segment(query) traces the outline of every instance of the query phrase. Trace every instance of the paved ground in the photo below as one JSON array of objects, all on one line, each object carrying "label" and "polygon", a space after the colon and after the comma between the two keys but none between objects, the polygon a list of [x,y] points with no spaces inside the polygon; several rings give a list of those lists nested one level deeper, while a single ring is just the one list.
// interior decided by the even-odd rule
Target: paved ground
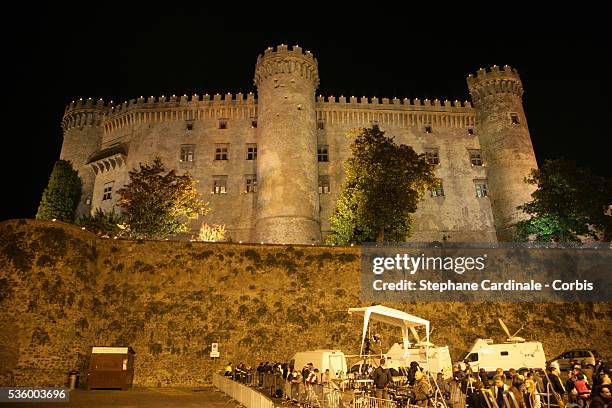
[{"label": "paved ground", "polygon": [[231,408],[238,407],[237,403],[213,387],[207,388],[135,388],[127,391],[113,390],[94,390],[90,391],[76,390],[70,393],[70,403],[0,403],[0,407],[34,407],[38,408],[49,407],[100,408],[138,408],[142,407],[151,408],[200,408],[204,407],[219,408]]}]

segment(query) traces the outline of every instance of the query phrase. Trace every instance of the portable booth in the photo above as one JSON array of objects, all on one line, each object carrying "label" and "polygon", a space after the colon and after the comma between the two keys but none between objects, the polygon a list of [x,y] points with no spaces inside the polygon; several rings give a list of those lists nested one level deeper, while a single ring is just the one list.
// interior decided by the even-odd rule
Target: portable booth
[{"label": "portable booth", "polygon": [[134,350],[130,347],[93,347],[88,374],[88,389],[100,388],[111,389],[120,389],[124,390],[132,387],[134,372]]},{"label": "portable booth", "polygon": [[403,349],[408,350],[410,346],[409,335],[410,328],[421,326],[425,326],[426,339],[425,356],[427,367],[429,367],[429,344],[430,321],[414,316],[399,310],[379,305],[374,306],[358,308],[350,308],[347,313],[352,314],[360,315],[364,316],[360,355],[363,355],[363,350],[369,324],[370,320],[384,323],[401,328],[403,343]]}]

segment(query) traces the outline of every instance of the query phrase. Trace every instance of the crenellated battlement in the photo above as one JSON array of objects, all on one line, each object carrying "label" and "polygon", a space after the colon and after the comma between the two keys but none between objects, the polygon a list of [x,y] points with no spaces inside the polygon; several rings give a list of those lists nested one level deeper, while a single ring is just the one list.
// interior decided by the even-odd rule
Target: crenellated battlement
[{"label": "crenellated battlement", "polygon": [[426,125],[447,128],[471,128],[475,126],[475,112],[470,101],[463,102],[456,100],[452,101],[435,99],[434,100],[424,99],[395,98],[391,99],[374,97],[370,98],[364,97],[359,98],[352,96],[348,98],[341,96],[337,98],[333,96],[324,97],[318,95],[316,107],[317,120],[332,125],[369,126],[373,123],[389,126],[410,127],[420,127]]},{"label": "crenellated battlement", "polygon": [[173,95],[168,97],[164,95],[158,97],[150,96],[146,98],[142,96],[116,105],[111,105],[109,111],[109,116],[111,116],[135,109],[147,109],[190,108],[217,106],[230,106],[255,104],[255,95],[250,91],[248,94],[239,93],[235,94],[230,93],[213,95],[207,94],[200,95],[196,94],[190,95],[185,94],[181,96]]},{"label": "crenellated battlement", "polygon": [[524,93],[521,80],[517,70],[506,65],[501,67],[495,65],[487,69],[482,68],[477,71],[475,75],[471,74],[466,79],[471,96],[475,103],[488,96],[498,94],[509,94],[514,95],[520,98]]},{"label": "crenellated battlement", "polygon": [[62,119],[61,126],[64,131],[77,127],[90,126],[98,126],[103,122],[104,118],[109,111],[110,106],[105,104],[102,99],[94,100],[91,98],[84,99],[82,98],[77,101],[73,101],[66,107],[64,115]]},{"label": "crenellated battlement", "polygon": [[179,120],[198,120],[224,118],[238,118],[247,119],[257,116],[255,95],[250,91],[248,94],[239,93],[235,94],[229,93],[224,94],[184,95],[180,96],[174,95],[167,97],[163,95],[159,97],[151,96],[147,98],[141,97],[127,101],[111,107],[104,120],[104,129],[106,133],[112,132],[125,126],[136,123],[153,122],[161,122]]},{"label": "crenellated battlement", "polygon": [[265,50],[263,55],[258,55],[255,71],[254,84],[259,87],[261,83],[271,76],[282,74],[292,74],[304,78],[312,80],[315,89],[318,88],[319,83],[318,66],[317,61],[310,51],[305,51],[297,45],[293,46],[290,50],[287,45],[282,44],[274,48],[270,47]]},{"label": "crenellated battlement", "polygon": [[517,70],[507,65],[501,66],[493,65],[492,67],[486,68],[480,68],[475,74],[468,74],[467,81],[469,86],[483,80],[503,78],[510,79],[512,78],[520,81],[520,77]]},{"label": "crenellated battlement", "polygon": [[73,101],[68,105],[66,106],[65,110],[65,114],[73,111],[82,110],[93,110],[106,111],[110,106],[104,102],[102,98],[95,100],[91,98],[87,98],[85,99],[81,98],[77,101]]},{"label": "crenellated battlement", "polygon": [[111,131],[134,121],[160,121],[180,118],[185,119],[201,117],[215,117],[256,116],[255,110],[256,102],[255,95],[250,91],[248,94],[239,93],[235,94],[230,93],[209,95],[210,94],[198,95],[198,94],[167,97],[163,95],[158,97],[150,96],[146,98],[142,96],[117,104],[112,101],[106,103],[101,99],[95,101],[90,98],[71,102],[66,108],[62,123],[62,127],[65,131],[75,127],[104,125],[106,131]]},{"label": "crenellated battlement", "polygon": [[263,54],[259,54],[257,58],[257,62],[258,64],[265,58],[276,56],[282,57],[286,57],[290,56],[298,58],[302,58],[310,61],[316,64],[316,59],[311,52],[307,50],[303,50],[300,46],[296,45],[292,46],[291,49],[285,44],[281,44],[275,48],[269,47],[265,50]]},{"label": "crenellated battlement", "polygon": [[320,105],[351,105],[355,107],[362,107],[366,106],[375,108],[379,107],[383,109],[422,110],[435,110],[454,111],[467,109],[471,111],[472,105],[470,101],[464,101],[454,100],[454,101],[434,99],[435,100],[414,98],[415,99],[405,98],[393,98],[363,97],[359,98],[352,96],[348,98],[344,96],[334,97],[336,96],[323,96],[319,95],[316,102]]}]

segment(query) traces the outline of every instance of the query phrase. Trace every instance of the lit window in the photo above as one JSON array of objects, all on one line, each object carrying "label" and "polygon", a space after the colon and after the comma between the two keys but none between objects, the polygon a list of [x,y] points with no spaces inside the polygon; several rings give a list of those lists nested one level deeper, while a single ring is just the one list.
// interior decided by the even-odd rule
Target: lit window
[{"label": "lit window", "polygon": [[425,133],[432,133],[432,126],[430,125],[425,125],[424,130]]},{"label": "lit window", "polygon": [[228,122],[227,119],[219,119],[219,129],[227,129]]},{"label": "lit window", "polygon": [[434,197],[440,197],[444,196],[444,192],[442,180],[438,178],[437,183],[437,187],[432,190],[431,191],[431,196]]},{"label": "lit window", "polygon": [[257,145],[255,144],[248,144],[247,147],[247,155],[246,160],[256,160],[257,158]]},{"label": "lit window", "polygon": [[329,176],[321,175],[323,176],[319,176],[318,186],[318,190],[320,194],[329,194],[330,192],[330,183]]},{"label": "lit window", "polygon": [[440,163],[439,157],[439,153],[438,149],[426,149],[425,152],[427,162],[432,165],[439,165]]},{"label": "lit window", "polygon": [[328,152],[328,146],[326,145],[319,145],[317,148],[317,153],[318,161],[321,162],[325,162],[329,161]]},{"label": "lit window", "polygon": [[180,157],[180,161],[183,162],[193,162],[194,158],[194,145],[183,145],[181,146]]},{"label": "lit window", "polygon": [[470,160],[472,166],[481,166],[484,164],[483,163],[480,150],[469,150]]},{"label": "lit window", "polygon": [[216,145],[215,150],[215,160],[228,160],[228,145],[224,144],[222,145]]},{"label": "lit window", "polygon": [[468,128],[467,131],[469,135],[474,135],[474,129],[472,128]]},{"label": "lit window", "polygon": [[475,183],[476,197],[482,198],[483,197],[487,197],[488,195],[488,185],[486,180],[475,180],[474,183]]},{"label": "lit window", "polygon": [[510,114],[511,118],[511,122],[513,125],[517,125],[520,124],[519,115],[515,113],[512,113]]},{"label": "lit window", "polygon": [[256,175],[247,175],[246,177],[246,181],[245,192],[248,193],[255,193],[257,190],[257,184]]},{"label": "lit window", "polygon": [[325,126],[323,121],[318,121],[317,124],[317,129],[322,130],[324,130]]},{"label": "lit window", "polygon": [[112,199],[112,191],[114,183],[114,181],[109,182],[104,184],[103,196],[102,201],[104,201]]},{"label": "lit window", "polygon": [[226,194],[227,190],[227,176],[213,176],[213,188],[212,193],[215,194]]}]

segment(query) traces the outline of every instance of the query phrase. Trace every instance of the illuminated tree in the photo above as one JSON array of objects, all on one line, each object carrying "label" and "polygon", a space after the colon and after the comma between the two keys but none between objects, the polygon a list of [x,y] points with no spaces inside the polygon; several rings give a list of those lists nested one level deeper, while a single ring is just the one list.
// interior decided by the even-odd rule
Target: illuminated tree
[{"label": "illuminated tree", "polygon": [[75,212],[81,196],[82,186],[81,180],[69,161],[62,160],[58,160],[55,164],[51,174],[47,188],[44,190],[38,210],[36,215],[36,219],[55,219],[69,223],[73,223],[75,216]]},{"label": "illuminated tree", "polygon": [[393,137],[387,137],[376,125],[371,128],[365,128],[349,133],[355,138],[351,146],[351,155],[345,163],[346,176],[341,194],[337,203],[336,210],[330,221],[332,233],[327,237],[327,243],[340,245],[372,241],[404,241],[412,232],[412,214],[416,211],[418,201],[426,191],[434,187],[436,183],[433,167],[429,164],[423,154],[419,155],[410,146],[394,144]]},{"label": "illuminated tree", "polygon": [[130,182],[118,191],[120,198],[118,203],[122,210],[125,232],[128,237],[138,239],[163,239],[170,235],[188,230],[188,221],[207,214],[210,210],[207,203],[201,200],[196,187],[197,182],[190,174],[179,175],[173,170],[166,173],[164,166],[160,158],[156,158],[152,165],[140,164],[140,169],[129,171]]},{"label": "illuminated tree", "polygon": [[606,214],[606,209],[612,202],[612,179],[598,176],[593,174],[587,169],[577,167],[574,162],[562,160],[547,160],[541,168],[532,170],[531,175],[527,178],[526,182],[537,186],[537,190],[532,194],[533,200],[517,208],[532,217],[517,224],[517,240],[526,241],[533,239],[543,242],[579,242],[581,236],[608,241],[612,238],[612,217]]},{"label": "illuminated tree", "polygon": [[225,239],[226,230],[225,225],[214,224],[210,227],[207,223],[203,223],[200,229],[198,240],[206,242],[219,242]]}]

